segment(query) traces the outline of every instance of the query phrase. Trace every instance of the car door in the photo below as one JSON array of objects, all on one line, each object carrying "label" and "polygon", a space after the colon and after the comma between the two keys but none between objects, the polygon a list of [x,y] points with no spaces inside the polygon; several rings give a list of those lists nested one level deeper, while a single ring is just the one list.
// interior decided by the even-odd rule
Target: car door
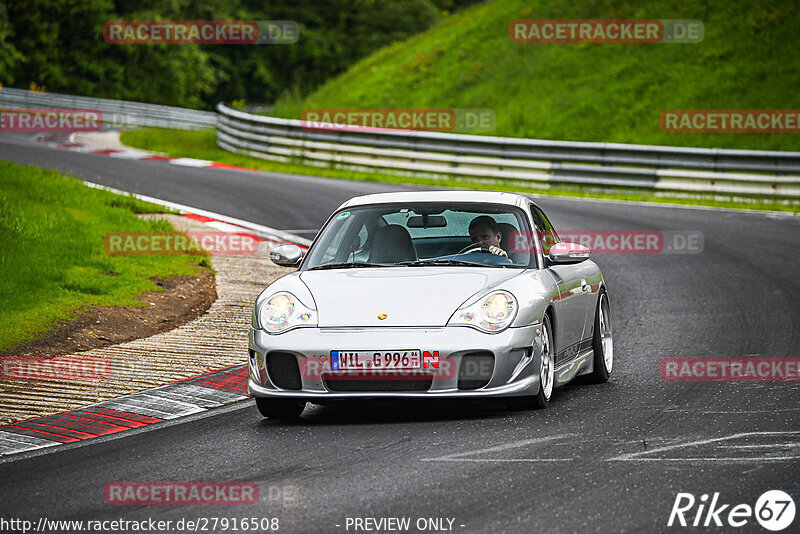
[{"label": "car door", "polygon": [[[553,300],[556,320],[555,329],[556,365],[567,362],[577,356],[581,348],[580,344],[584,335],[586,315],[590,289],[585,277],[585,267],[583,263],[554,265],[546,263],[546,269],[554,279],[558,288],[558,293]],[[550,248],[553,244],[560,242],[557,233],[543,212],[538,206],[531,204],[531,211],[541,245],[543,256],[546,258]]]},{"label": "car door", "polygon": [[596,310],[602,278],[601,272],[598,266],[592,261],[586,261],[579,264],[583,266],[582,279],[586,281],[587,290],[585,292],[587,301],[585,323],[583,334],[583,345],[582,350],[587,350],[591,345],[591,340],[593,333]]}]

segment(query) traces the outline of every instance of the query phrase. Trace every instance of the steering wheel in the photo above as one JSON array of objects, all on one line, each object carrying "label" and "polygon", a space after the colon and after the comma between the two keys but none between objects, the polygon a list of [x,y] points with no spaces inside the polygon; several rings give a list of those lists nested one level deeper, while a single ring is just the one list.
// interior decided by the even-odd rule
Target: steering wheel
[{"label": "steering wheel", "polygon": [[481,252],[491,254],[489,247],[484,246],[479,243],[472,243],[455,254],[454,255],[465,254],[475,252]]}]

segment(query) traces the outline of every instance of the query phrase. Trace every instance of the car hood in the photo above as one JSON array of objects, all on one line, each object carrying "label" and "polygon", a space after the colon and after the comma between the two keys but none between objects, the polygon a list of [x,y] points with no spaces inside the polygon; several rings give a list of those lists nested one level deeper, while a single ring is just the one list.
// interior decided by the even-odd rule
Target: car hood
[{"label": "car hood", "polygon": [[[458,307],[477,292],[493,286],[520,274],[522,270],[508,269],[448,266],[444,267],[419,267],[356,268],[339,270],[303,271],[300,277],[312,293],[317,308],[320,327],[365,327],[376,326],[387,327],[410,326],[443,327]],[[385,313],[385,319],[379,319]]]}]

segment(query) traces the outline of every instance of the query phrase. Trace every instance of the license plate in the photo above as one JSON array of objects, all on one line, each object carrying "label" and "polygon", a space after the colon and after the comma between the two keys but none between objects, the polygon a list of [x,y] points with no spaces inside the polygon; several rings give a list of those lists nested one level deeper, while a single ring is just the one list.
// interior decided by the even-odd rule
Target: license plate
[{"label": "license plate", "polygon": [[330,353],[332,370],[398,369],[416,369],[421,368],[422,364],[421,350],[389,350],[355,351],[333,350]]}]

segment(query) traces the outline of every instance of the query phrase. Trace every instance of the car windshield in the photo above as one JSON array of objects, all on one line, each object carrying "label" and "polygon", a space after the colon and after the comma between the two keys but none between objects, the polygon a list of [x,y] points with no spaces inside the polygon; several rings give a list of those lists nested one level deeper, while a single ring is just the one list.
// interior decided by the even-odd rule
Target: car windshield
[{"label": "car windshield", "polygon": [[383,204],[352,207],[337,212],[321,232],[303,264],[303,269],[331,269],[360,267],[417,266],[439,265],[452,266],[511,268],[523,268],[535,261],[525,249],[517,251],[514,244],[520,236],[530,235],[528,222],[522,210],[510,205],[482,203],[455,203],[437,202],[420,204]]}]

